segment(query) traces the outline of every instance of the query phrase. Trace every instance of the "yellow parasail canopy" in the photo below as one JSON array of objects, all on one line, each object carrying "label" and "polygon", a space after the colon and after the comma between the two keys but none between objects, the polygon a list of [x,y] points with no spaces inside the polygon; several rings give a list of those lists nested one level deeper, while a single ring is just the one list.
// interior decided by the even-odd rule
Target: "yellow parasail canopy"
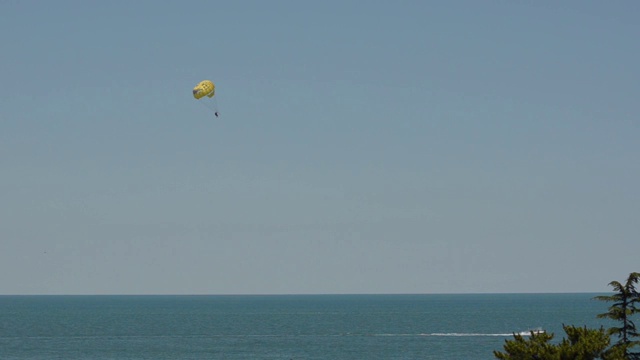
[{"label": "yellow parasail canopy", "polygon": [[193,95],[195,99],[200,99],[206,96],[210,98],[214,96],[215,94],[215,86],[213,82],[209,80],[204,80],[197,84],[193,89]]}]

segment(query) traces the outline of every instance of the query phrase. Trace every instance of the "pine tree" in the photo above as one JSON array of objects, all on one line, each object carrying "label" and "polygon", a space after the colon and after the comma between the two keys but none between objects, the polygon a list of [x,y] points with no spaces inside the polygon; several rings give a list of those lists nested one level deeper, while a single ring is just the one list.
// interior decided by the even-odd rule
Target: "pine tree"
[{"label": "pine tree", "polygon": [[609,328],[609,334],[618,336],[619,340],[612,346],[612,351],[622,352],[625,359],[634,360],[640,360],[640,352],[633,352],[633,348],[640,344],[640,336],[635,324],[632,319],[634,314],[640,312],[637,305],[640,305],[640,295],[635,285],[640,281],[640,273],[634,272],[629,275],[625,285],[613,280],[609,285],[613,287],[615,294],[610,296],[597,296],[595,299],[608,302],[613,302],[606,313],[599,314],[597,318],[607,318],[619,322],[620,326],[616,326]]},{"label": "pine tree", "polygon": [[514,340],[505,340],[504,348],[504,352],[494,351],[494,355],[497,359],[506,360],[554,360],[559,359],[558,354],[558,348],[548,342],[554,338],[554,334],[541,333],[537,334],[533,332],[529,338],[519,334],[514,334]]},{"label": "pine tree", "polygon": [[506,360],[591,360],[599,359],[612,360],[623,360],[624,358],[620,352],[610,351],[606,351],[610,341],[609,335],[605,332],[604,328],[596,329],[589,329],[586,327],[578,327],[567,325],[562,325],[567,336],[558,344],[549,343],[555,335],[544,333],[538,334],[532,333],[528,339],[521,335],[515,334],[513,340],[506,340],[504,346],[504,352],[494,351],[494,355],[497,359]]}]

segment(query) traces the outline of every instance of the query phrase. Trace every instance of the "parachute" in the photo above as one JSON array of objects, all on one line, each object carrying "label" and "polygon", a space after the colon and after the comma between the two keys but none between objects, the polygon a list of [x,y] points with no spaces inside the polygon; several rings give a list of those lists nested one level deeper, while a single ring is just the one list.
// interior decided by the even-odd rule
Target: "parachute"
[{"label": "parachute", "polygon": [[195,99],[208,108],[213,111],[217,118],[219,114],[217,103],[217,99],[215,97],[215,86],[213,82],[209,80],[204,80],[199,83],[194,87],[192,92]]}]

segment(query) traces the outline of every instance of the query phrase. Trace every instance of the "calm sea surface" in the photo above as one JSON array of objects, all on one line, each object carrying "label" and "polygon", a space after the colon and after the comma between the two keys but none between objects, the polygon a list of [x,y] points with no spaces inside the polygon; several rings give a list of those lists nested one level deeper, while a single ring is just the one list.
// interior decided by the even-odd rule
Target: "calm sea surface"
[{"label": "calm sea surface", "polygon": [[196,359],[494,359],[492,350],[501,350],[505,339],[512,339],[512,333],[541,328],[563,338],[562,323],[598,327],[602,322],[595,315],[605,312],[608,304],[590,299],[597,294],[484,294],[480,295],[315,295],[283,296],[0,296],[0,359],[169,359],[173,360]]}]

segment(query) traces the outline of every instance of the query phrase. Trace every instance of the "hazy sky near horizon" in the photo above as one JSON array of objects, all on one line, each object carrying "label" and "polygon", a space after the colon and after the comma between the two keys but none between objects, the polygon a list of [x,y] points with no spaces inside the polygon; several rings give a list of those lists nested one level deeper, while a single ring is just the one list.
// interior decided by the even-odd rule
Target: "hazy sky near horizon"
[{"label": "hazy sky near horizon", "polygon": [[[610,291],[606,284],[639,270],[640,235],[640,2],[634,1],[298,1],[3,1],[0,9],[0,294],[234,294],[565,292]],[[221,118],[193,100],[190,89],[203,78],[216,82]]]}]

